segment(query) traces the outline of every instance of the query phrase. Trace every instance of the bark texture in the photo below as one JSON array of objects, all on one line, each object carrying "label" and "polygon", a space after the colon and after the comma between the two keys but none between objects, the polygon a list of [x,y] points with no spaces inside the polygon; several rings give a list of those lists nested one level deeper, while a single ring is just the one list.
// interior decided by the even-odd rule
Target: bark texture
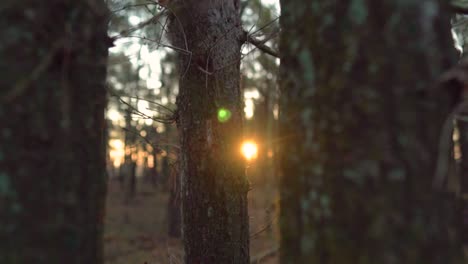
[{"label": "bark texture", "polygon": [[[180,158],[182,183],[183,232],[185,249],[185,261],[189,264],[212,263],[249,263],[247,198],[248,184],[245,177],[244,163],[239,151],[242,135],[243,114],[240,85],[240,53],[242,33],[238,1],[208,0],[188,0],[186,1],[175,1],[175,5],[171,7],[171,37],[174,45],[187,52],[179,52],[180,70],[179,94],[177,99],[178,115],[177,125],[180,131],[182,149]],[[229,120],[222,122],[218,120],[217,113],[222,107],[230,112]]]},{"label": "bark texture", "polygon": [[281,81],[281,105],[280,124],[282,181],[281,188],[281,263],[360,263],[459,263],[460,249],[454,222],[455,202],[451,194],[436,193],[431,186],[437,159],[439,139],[444,122],[453,106],[454,99],[451,90],[434,88],[436,78],[454,62],[449,19],[441,1],[433,0],[378,1],[364,0],[329,1],[282,0]]},{"label": "bark texture", "polygon": [[45,2],[39,1],[7,0],[0,3],[0,70],[3,74],[0,83],[0,263],[17,264],[29,263],[46,264],[73,263],[102,263],[102,235],[106,179],[105,174],[104,109],[106,102],[105,77],[108,42],[107,35],[107,11],[104,1],[94,0],[61,1],[55,0]]}]

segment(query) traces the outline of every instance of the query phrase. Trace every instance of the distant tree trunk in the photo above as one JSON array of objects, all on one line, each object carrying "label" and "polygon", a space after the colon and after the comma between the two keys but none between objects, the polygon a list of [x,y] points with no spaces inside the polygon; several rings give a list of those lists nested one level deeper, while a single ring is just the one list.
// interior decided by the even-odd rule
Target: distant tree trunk
[{"label": "distant tree trunk", "polygon": [[[459,134],[459,144],[461,157],[460,158],[458,170],[455,174],[456,177],[460,177],[460,196],[461,200],[460,215],[460,229],[465,252],[465,259],[468,260],[468,124],[466,117],[468,114],[468,107],[464,106],[461,113],[457,114],[465,118],[457,118],[456,123]],[[460,88],[459,102],[465,105],[468,101],[468,84],[465,77],[468,73],[467,65],[468,63],[468,24],[463,22],[466,18],[462,15],[456,15],[453,22],[454,26],[453,29],[457,35],[459,44],[462,50],[462,58],[459,64],[453,69],[445,75],[447,84],[452,86],[452,89]]]},{"label": "distant tree trunk", "polygon": [[123,173],[122,175],[126,190],[125,191],[125,200],[128,201],[134,198],[136,193],[136,162],[132,160],[132,154],[137,152],[133,150],[135,147],[136,141],[136,137],[135,132],[132,131],[131,118],[131,109],[126,109],[125,120],[125,148],[126,148],[125,152]]},{"label": "distant tree trunk", "polygon": [[161,174],[159,178],[159,181],[163,183],[167,183],[170,177],[171,172],[170,163],[169,157],[172,151],[171,152],[171,147],[168,145],[171,140],[173,136],[173,125],[171,124],[165,124],[164,133],[164,140],[163,142],[165,154],[161,158]]},{"label": "distant tree trunk", "polygon": [[161,158],[161,173],[159,178],[160,180],[160,182],[167,183],[168,178],[169,180],[170,168],[169,159],[167,155]]},{"label": "distant tree trunk", "polygon": [[134,199],[136,194],[136,169],[137,165],[135,161],[130,161],[130,163],[128,163],[128,167],[129,171],[128,176],[128,182],[127,197],[126,195],[127,201]]},{"label": "distant tree trunk", "polygon": [[121,190],[124,190],[125,186],[125,163],[121,164],[120,164],[118,168],[118,175],[119,185]]},{"label": "distant tree trunk", "polygon": [[177,238],[181,236],[181,203],[181,175],[179,172],[179,167],[180,167],[177,163],[173,168],[169,177],[170,194],[168,204],[168,225],[169,223],[168,232],[169,236]]},{"label": "distant tree trunk", "polygon": [[282,19],[281,64],[281,105],[280,124],[282,180],[281,187],[281,263],[351,263],[460,263],[461,252],[455,222],[455,201],[450,194],[436,192],[431,188],[437,159],[439,141],[443,124],[452,108],[453,99],[448,89],[434,88],[435,81],[454,61],[449,19],[440,0],[330,1],[281,0]]},{"label": "distant tree trunk", "polygon": [[0,9],[0,70],[2,74],[0,83],[0,263],[16,264],[25,263],[50,264],[63,263],[102,263],[102,239],[104,204],[106,185],[105,171],[104,112],[106,101],[105,83],[107,51],[109,42],[107,36],[107,11],[104,1],[94,0],[58,1],[44,1],[3,0]]},{"label": "distant tree trunk", "polygon": [[152,151],[153,161],[153,168],[151,168],[151,182],[154,188],[155,187],[158,185],[158,174],[159,176],[158,169],[158,163],[157,158],[159,150],[159,149],[156,148],[154,146]]},{"label": "distant tree trunk", "polygon": [[[468,248],[468,122],[462,120],[458,120],[457,122],[460,135],[460,147],[461,153],[460,170],[460,174],[461,196],[460,194],[462,200],[461,221],[462,226],[461,227],[463,243],[466,251]],[[468,113],[465,112],[465,117]]]},{"label": "distant tree trunk", "polygon": [[[190,51],[190,54],[179,53],[180,67],[180,84],[177,102],[178,112],[177,122],[181,138],[181,161],[182,185],[183,231],[186,263],[191,264],[209,263],[240,264],[249,262],[247,197],[248,185],[245,175],[245,164],[239,152],[242,135],[243,112],[240,85],[240,54],[242,31],[239,13],[239,1],[209,0],[189,0],[177,2],[181,5],[172,8],[176,14],[171,18],[171,37],[175,46]],[[218,120],[217,114],[219,109],[225,109],[220,115]]]}]

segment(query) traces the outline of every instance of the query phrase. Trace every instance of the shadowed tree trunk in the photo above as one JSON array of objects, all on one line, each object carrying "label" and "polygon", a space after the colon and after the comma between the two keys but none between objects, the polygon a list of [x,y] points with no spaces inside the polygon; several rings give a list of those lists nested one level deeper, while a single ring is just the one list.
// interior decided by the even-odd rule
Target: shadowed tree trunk
[{"label": "shadowed tree trunk", "polygon": [[171,174],[169,177],[169,185],[170,193],[169,197],[167,210],[168,216],[168,235],[172,237],[177,237],[177,238],[181,236],[181,197],[180,199],[181,193],[181,175],[179,172],[179,164],[174,164],[171,170]]},{"label": "shadowed tree trunk", "polygon": [[132,114],[131,109],[126,109],[125,114],[125,154],[123,168],[121,171],[123,171],[121,177],[125,187],[125,201],[129,201],[135,198],[136,192],[136,161],[132,160],[132,155],[136,155],[137,151],[136,144],[136,135],[133,130],[132,123]]},{"label": "shadowed tree trunk", "polygon": [[459,170],[455,177],[460,177],[460,197],[462,202],[460,209],[460,218],[461,234],[465,251],[465,259],[468,255],[468,121],[466,117],[468,114],[468,106],[466,105],[468,101],[468,85],[466,76],[468,75],[468,25],[466,21],[466,17],[462,15],[456,15],[453,20],[453,29],[457,37],[457,43],[461,49],[462,53],[462,58],[458,65],[455,67],[444,76],[446,84],[452,87],[452,89],[460,89],[460,96],[459,100],[461,104],[461,112],[456,115],[456,123],[459,134],[459,144],[461,157],[459,163]]},{"label": "shadowed tree trunk", "polygon": [[171,8],[175,12],[171,19],[171,37],[174,45],[189,52],[179,54],[180,89],[177,101],[178,111],[178,118],[177,122],[181,138],[181,165],[182,185],[183,231],[186,263],[191,264],[209,263],[240,264],[249,262],[247,197],[248,183],[245,177],[244,162],[239,152],[242,135],[243,112],[240,85],[240,54],[242,31],[239,14],[239,2],[219,0],[178,1],[179,5]]},{"label": "shadowed tree trunk", "polygon": [[108,42],[107,33],[107,11],[104,1],[94,0],[59,1],[37,1],[7,0],[0,3],[0,70],[2,74],[0,81],[0,257],[0,263],[16,264],[25,263],[50,264],[67,263],[102,263],[102,236],[105,192],[105,173],[104,110],[106,102],[105,77]]},{"label": "shadowed tree trunk", "polygon": [[[461,215],[461,227],[463,243],[466,252],[468,249],[468,122],[465,120],[457,120],[460,137],[460,148],[461,152],[460,171],[460,178],[462,206]],[[468,252],[464,254],[466,259],[468,256]],[[467,115],[466,110],[464,115]]]},{"label": "shadowed tree trunk", "polygon": [[454,217],[456,202],[450,194],[436,193],[431,186],[437,159],[439,141],[443,124],[453,106],[453,98],[449,89],[434,88],[435,81],[442,72],[455,62],[448,15],[438,0],[374,1],[328,1],[282,0],[281,81],[281,109],[280,124],[282,180],[281,189],[281,263],[360,263],[459,263],[461,253]]},{"label": "shadowed tree trunk", "polygon": [[[159,170],[158,163],[158,155],[160,151],[161,150],[155,147],[152,147],[153,164],[153,168],[150,169],[150,175],[151,179],[150,179],[153,186],[154,187],[156,187],[158,184],[158,180],[160,177],[158,170]],[[155,142],[157,142],[156,139]],[[155,132],[156,134],[156,131]],[[157,137],[156,138],[157,140]]]}]

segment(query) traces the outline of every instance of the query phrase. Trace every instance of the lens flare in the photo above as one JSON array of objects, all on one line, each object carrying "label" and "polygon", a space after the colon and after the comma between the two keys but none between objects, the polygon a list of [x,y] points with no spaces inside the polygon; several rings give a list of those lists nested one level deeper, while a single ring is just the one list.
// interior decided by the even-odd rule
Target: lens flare
[{"label": "lens flare", "polygon": [[218,111],[217,115],[218,119],[221,123],[227,122],[231,117],[231,113],[228,109],[224,108],[219,108]]},{"label": "lens flare", "polygon": [[245,159],[249,161],[256,158],[257,157],[258,149],[257,145],[255,142],[251,141],[246,141],[242,144],[241,148],[241,152]]}]

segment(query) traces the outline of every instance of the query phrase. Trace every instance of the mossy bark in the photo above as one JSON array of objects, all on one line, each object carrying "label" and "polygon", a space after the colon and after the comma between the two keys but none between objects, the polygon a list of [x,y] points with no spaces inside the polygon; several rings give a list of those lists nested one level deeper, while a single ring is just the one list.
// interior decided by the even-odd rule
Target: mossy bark
[{"label": "mossy bark", "polygon": [[283,0],[281,24],[283,31],[281,41],[281,105],[280,124],[282,181],[281,188],[281,263],[367,263],[459,263],[461,251],[454,219],[456,202],[451,194],[435,192],[431,185],[436,165],[439,139],[444,122],[453,106],[454,99],[448,89],[435,88],[435,79],[455,61],[449,18],[441,1],[434,0],[376,1],[367,0],[319,1]]},{"label": "mossy bark", "polygon": [[108,42],[107,33],[107,11],[104,1],[92,0],[61,1],[57,0],[39,1],[5,0],[0,5],[0,70],[3,74],[0,83],[0,263],[16,264],[31,263],[44,264],[79,263],[102,263],[102,235],[106,179],[105,174],[104,110],[106,102],[105,77]]},{"label": "mossy bark", "polygon": [[[248,185],[245,177],[244,162],[239,152],[242,135],[243,112],[242,107],[242,94],[240,88],[240,69],[242,29],[239,14],[239,1],[206,0],[198,1],[179,1],[180,5],[172,7],[174,14],[171,19],[171,36],[173,44],[179,48],[188,51],[179,53],[180,71],[179,95],[177,99],[178,115],[177,123],[181,140],[181,168],[182,182],[183,233],[185,249],[185,261],[189,264],[209,263],[240,264],[249,262],[247,197]],[[222,108],[227,109],[231,114],[229,120],[218,120],[217,111]]]}]

